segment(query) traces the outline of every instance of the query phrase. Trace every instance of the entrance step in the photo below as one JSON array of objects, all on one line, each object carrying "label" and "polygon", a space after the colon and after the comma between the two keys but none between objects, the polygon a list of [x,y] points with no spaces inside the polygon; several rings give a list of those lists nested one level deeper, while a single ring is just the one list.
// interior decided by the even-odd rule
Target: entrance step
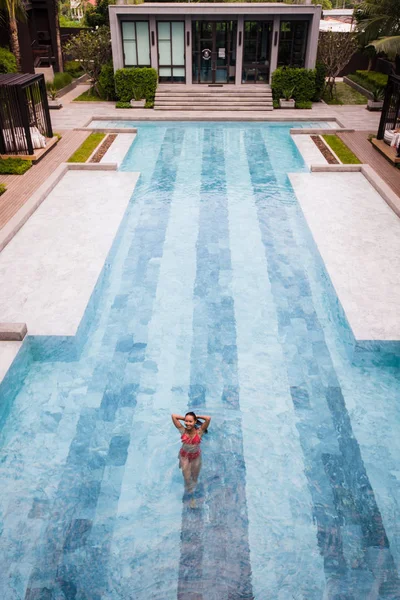
[{"label": "entrance step", "polygon": [[227,111],[269,111],[273,110],[272,92],[270,86],[266,85],[251,85],[236,86],[210,87],[206,85],[187,85],[177,84],[176,86],[170,85],[160,85],[156,92],[155,101],[155,110]]}]

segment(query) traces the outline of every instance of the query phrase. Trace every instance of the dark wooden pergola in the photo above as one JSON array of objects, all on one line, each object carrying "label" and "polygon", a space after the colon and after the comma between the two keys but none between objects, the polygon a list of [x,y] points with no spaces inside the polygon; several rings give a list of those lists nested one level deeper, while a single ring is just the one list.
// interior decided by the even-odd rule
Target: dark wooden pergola
[{"label": "dark wooden pergola", "polygon": [[5,74],[0,76],[0,154],[21,155],[33,155],[35,151],[33,138],[39,134],[50,139],[53,135],[44,77],[41,73],[36,75],[28,74]]},{"label": "dark wooden pergola", "polygon": [[381,141],[384,137],[386,130],[391,130],[399,128],[400,124],[400,77],[396,75],[389,75],[388,79],[388,83],[386,87],[384,101],[381,116],[377,139]]}]

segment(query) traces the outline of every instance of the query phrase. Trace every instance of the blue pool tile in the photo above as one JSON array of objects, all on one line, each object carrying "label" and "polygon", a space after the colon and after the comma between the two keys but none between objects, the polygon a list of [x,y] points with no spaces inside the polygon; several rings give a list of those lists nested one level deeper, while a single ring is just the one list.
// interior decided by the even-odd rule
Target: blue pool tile
[{"label": "blue pool tile", "polygon": [[239,409],[239,386],[224,386],[222,397],[222,401],[227,404],[229,408]]},{"label": "blue pool tile", "polygon": [[114,301],[112,305],[112,308],[120,309],[125,308],[126,305],[128,300],[129,296],[128,294],[119,294],[121,295],[116,295]]},{"label": "blue pool tile", "polygon": [[119,466],[123,466],[127,460],[128,450],[130,442],[130,438],[129,434],[124,436],[114,436],[111,440],[107,460],[107,465]]},{"label": "blue pool tile", "polygon": [[28,515],[28,518],[33,519],[39,519],[47,517],[49,513],[50,507],[50,500],[46,499],[39,498],[35,498],[33,502],[32,507]]},{"label": "blue pool tile", "polygon": [[52,589],[46,587],[43,587],[39,588],[28,588],[26,592],[25,599],[23,600],[54,600],[53,598],[53,594]]},{"label": "blue pool tile", "polygon": [[232,345],[228,346],[224,346],[223,351],[223,359],[226,363],[231,364],[233,364],[237,362],[237,346],[235,345]]},{"label": "blue pool tile", "polygon": [[137,402],[137,394],[139,390],[140,385],[136,383],[132,383],[124,386],[121,391],[120,398],[120,407],[135,407]]},{"label": "blue pool tile", "polygon": [[129,353],[129,359],[128,357],[129,362],[143,362],[145,358],[145,353],[147,345],[148,344],[142,343],[136,343],[134,344],[133,344],[132,348]]},{"label": "blue pool tile", "polygon": [[189,406],[194,408],[205,404],[206,393],[206,389],[203,385],[195,384],[191,384],[189,390]]},{"label": "blue pool tile", "polygon": [[106,390],[103,395],[100,407],[99,414],[100,418],[105,421],[114,421],[120,398],[120,393]]},{"label": "blue pool tile", "polygon": [[67,532],[63,548],[65,552],[72,552],[85,545],[87,539],[89,535],[92,525],[92,521],[88,519],[73,519],[70,523]]},{"label": "blue pool tile", "polygon": [[291,393],[293,403],[296,408],[301,409],[305,409],[310,407],[309,395],[307,389],[304,387],[293,386],[289,388]]},{"label": "blue pool tile", "polygon": [[134,345],[134,340],[132,335],[128,335],[121,337],[118,341],[116,347],[116,351],[121,352],[130,352],[132,349]]}]

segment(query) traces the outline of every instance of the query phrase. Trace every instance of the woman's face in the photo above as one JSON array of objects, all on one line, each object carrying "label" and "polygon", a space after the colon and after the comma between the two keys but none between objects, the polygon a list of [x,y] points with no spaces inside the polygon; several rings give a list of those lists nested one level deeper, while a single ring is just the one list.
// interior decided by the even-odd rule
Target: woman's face
[{"label": "woman's face", "polygon": [[195,425],[195,420],[193,416],[189,415],[188,414],[185,418],[185,421],[184,421],[186,429],[190,430],[189,431],[193,429]]}]

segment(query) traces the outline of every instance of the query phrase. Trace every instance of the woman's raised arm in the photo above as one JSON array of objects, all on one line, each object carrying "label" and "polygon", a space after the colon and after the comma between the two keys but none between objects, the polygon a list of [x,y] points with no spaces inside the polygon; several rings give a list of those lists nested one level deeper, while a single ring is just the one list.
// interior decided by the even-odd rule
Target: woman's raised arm
[{"label": "woman's raised arm", "polygon": [[202,420],[204,421],[199,428],[201,432],[203,432],[207,431],[209,425],[211,420],[211,416],[207,416],[197,415],[197,418]]},{"label": "woman's raised arm", "polygon": [[173,423],[178,430],[182,429],[183,427],[183,426],[180,422],[180,421],[184,421],[185,417],[180,415],[174,414],[171,415],[171,416]]}]

